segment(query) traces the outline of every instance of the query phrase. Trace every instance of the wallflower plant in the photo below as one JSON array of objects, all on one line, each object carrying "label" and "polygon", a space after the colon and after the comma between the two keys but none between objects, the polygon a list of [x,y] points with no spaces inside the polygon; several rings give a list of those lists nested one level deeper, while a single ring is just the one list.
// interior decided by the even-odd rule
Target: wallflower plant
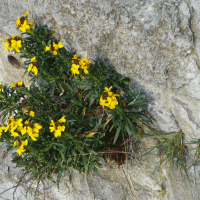
[{"label": "wallflower plant", "polygon": [[[4,124],[0,127],[0,141],[6,143],[9,150],[15,150],[13,154],[13,160],[18,166],[22,166],[32,174],[40,174],[40,177],[46,177],[52,180],[52,173],[57,173],[58,179],[67,169],[73,172],[73,168],[83,172],[88,172],[93,170],[98,174],[98,168],[102,167],[102,161],[107,150],[111,150],[117,142],[121,142],[122,149],[125,149],[125,140],[121,139],[125,136],[129,141],[138,138],[140,120],[146,123],[152,121],[145,115],[145,97],[136,90],[130,88],[130,79],[116,72],[114,68],[98,57],[96,60],[91,61],[87,58],[82,59],[74,52],[69,52],[65,49],[63,44],[52,36],[53,32],[45,25],[40,25],[34,24],[27,19],[29,13],[24,13],[23,17],[17,19],[16,24],[22,36],[12,36],[5,40],[6,49],[20,53],[20,57],[26,59],[22,66],[25,71],[31,78],[31,83],[29,88],[21,81],[10,86],[0,83],[0,106],[2,113],[2,119]],[[123,164],[124,160],[122,161],[116,160],[119,164]]]}]

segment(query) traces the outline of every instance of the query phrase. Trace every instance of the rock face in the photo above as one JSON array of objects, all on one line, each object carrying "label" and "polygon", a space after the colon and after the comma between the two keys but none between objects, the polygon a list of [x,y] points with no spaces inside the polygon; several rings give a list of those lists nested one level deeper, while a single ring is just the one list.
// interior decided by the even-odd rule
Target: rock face
[{"label": "rock face", "polygon": [[[153,117],[155,125],[163,132],[176,132],[181,130],[185,135],[186,141],[200,139],[200,38],[200,2],[196,0],[103,0],[29,0],[9,0],[0,2],[0,41],[1,45],[0,52],[0,81],[8,84],[22,80],[23,70],[15,69],[7,60],[8,53],[4,49],[4,39],[10,34],[19,34],[15,27],[16,16],[21,16],[23,12],[30,12],[29,17],[30,21],[39,22],[46,25],[56,31],[56,35],[69,50],[76,50],[78,54],[91,60],[97,57],[102,57],[114,65],[117,71],[130,77],[135,85],[146,92],[149,101],[148,108],[149,114]],[[161,169],[155,169],[155,164],[160,158],[156,155],[150,155],[138,162],[134,161],[124,166],[124,174],[122,169],[106,167],[101,171],[100,176],[92,175],[86,177],[81,174],[71,177],[67,175],[63,178],[60,191],[50,188],[51,195],[46,195],[46,199],[96,199],[100,200],[111,199],[122,199],[126,200],[133,199],[166,199],[177,200],[200,199],[198,168],[195,175],[191,169],[190,176],[192,180],[190,185],[178,171],[170,171],[166,166]],[[1,161],[1,171],[0,193],[14,184],[17,179],[8,177],[11,172],[19,177],[19,172],[12,171],[7,172],[12,165],[8,157]],[[26,189],[25,185],[16,191],[16,196],[21,199],[31,199],[33,195],[30,191],[30,198],[20,196]],[[8,192],[1,195],[3,199],[11,199],[13,194]],[[23,80],[28,82],[28,77],[23,77]]]}]

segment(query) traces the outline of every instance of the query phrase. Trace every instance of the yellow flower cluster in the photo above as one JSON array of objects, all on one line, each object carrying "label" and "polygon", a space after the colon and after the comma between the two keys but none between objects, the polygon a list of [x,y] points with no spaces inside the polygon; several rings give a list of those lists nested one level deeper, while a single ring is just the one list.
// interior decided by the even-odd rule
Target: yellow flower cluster
[{"label": "yellow flower cluster", "polygon": [[38,65],[36,61],[36,57],[32,57],[34,58],[31,58],[31,63],[28,68],[27,70],[29,71],[27,72],[32,71],[36,76],[38,73]]},{"label": "yellow flower cluster", "polygon": [[118,103],[117,98],[115,98],[120,96],[119,94],[115,94],[112,92],[109,91],[112,89],[112,85],[110,88],[105,87],[105,91],[102,92],[105,92],[101,95],[100,100],[100,105],[104,106],[102,107],[105,108],[105,106],[111,108],[109,109],[114,109],[115,107]]},{"label": "yellow flower cluster", "polygon": [[5,127],[6,126],[1,127],[5,133],[6,132],[9,130],[10,131],[12,136],[14,137],[18,137],[19,135],[18,130],[19,132],[22,127],[23,127],[22,118],[16,119],[12,116],[8,119],[7,126]]},{"label": "yellow flower cluster", "polygon": [[63,42],[59,42],[57,45],[54,41],[53,43],[53,47],[52,48],[51,43],[48,47],[47,45],[45,51],[52,51],[53,53],[53,55],[57,55],[57,50],[64,47],[65,46],[61,43]]},{"label": "yellow flower cluster", "polygon": [[50,132],[55,132],[55,135],[53,136],[58,137],[59,136],[60,138],[61,134],[61,131],[62,133],[65,129],[65,126],[61,124],[66,122],[65,116],[64,116],[61,118],[56,122],[53,121],[55,120],[51,120],[50,127],[49,126]]},{"label": "yellow flower cluster", "polygon": [[29,109],[25,108],[24,113],[27,115],[29,115],[33,117],[35,116],[35,112],[31,110],[29,112]]},{"label": "yellow flower cluster", "polygon": [[16,84],[12,83],[11,87],[14,88],[18,88],[23,86],[23,82],[21,81],[20,81]]},{"label": "yellow flower cluster", "polygon": [[16,27],[18,27],[20,32],[27,32],[29,33],[31,28],[33,28],[34,24],[30,21],[27,20],[27,19],[29,12],[23,13],[23,15],[25,15],[20,18],[18,17],[17,21],[16,22]]},{"label": "yellow flower cluster", "polygon": [[13,48],[17,51],[16,52],[20,53],[21,52],[20,49],[22,47],[21,43],[21,39],[17,34],[16,36],[14,35],[11,36],[10,35],[8,39],[5,39],[5,43],[3,44],[7,47],[5,48],[10,52]]},{"label": "yellow flower cluster", "polygon": [[2,90],[2,83],[0,83],[0,93]]},{"label": "yellow flower cluster", "polygon": [[28,144],[28,140],[27,139],[24,141],[20,141],[19,143],[16,141],[14,141],[14,143],[13,147],[14,147],[18,146],[19,148],[17,150],[18,155],[21,156],[21,153],[25,151],[24,146],[27,146]]},{"label": "yellow flower cluster", "polygon": [[73,55],[75,56],[72,58],[72,65],[71,67],[72,75],[76,74],[80,74],[79,69],[83,69],[85,74],[88,74],[89,73],[88,70],[90,66],[90,62],[89,59],[85,58],[83,59],[79,59],[78,60],[77,55]]},{"label": "yellow flower cluster", "polygon": [[36,141],[36,138],[39,137],[39,133],[38,135],[40,129],[42,129],[42,125],[41,125],[38,123],[31,124],[29,121],[30,120],[26,120],[24,124],[26,125],[20,129],[20,131],[22,135],[23,136],[26,132],[33,141]]},{"label": "yellow flower cluster", "polygon": [[[42,125],[41,125],[38,123],[31,124],[29,121],[29,119],[24,122],[24,126],[23,127],[22,118],[16,119],[12,118],[14,117],[12,116],[8,119],[7,126],[1,126],[0,129],[0,138],[2,135],[3,130],[5,132],[10,131],[12,136],[14,137],[18,137],[20,132],[22,136],[26,133],[30,136],[33,141],[36,141],[36,138],[39,137],[39,130],[42,129]],[[32,116],[33,116],[36,114],[33,111],[28,114]]]}]

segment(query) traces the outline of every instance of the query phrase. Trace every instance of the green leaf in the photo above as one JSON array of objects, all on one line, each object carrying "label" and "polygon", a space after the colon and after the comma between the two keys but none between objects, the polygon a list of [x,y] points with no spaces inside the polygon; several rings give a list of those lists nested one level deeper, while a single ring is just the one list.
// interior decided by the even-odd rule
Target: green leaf
[{"label": "green leaf", "polygon": [[120,133],[121,127],[121,121],[118,126],[118,128],[116,132],[115,137],[113,143],[114,145],[117,140]]},{"label": "green leaf", "polygon": [[46,46],[46,44],[43,40],[42,42],[42,45],[45,46]]},{"label": "green leaf", "polygon": [[88,163],[88,160],[86,156],[82,156],[83,165],[86,167]]},{"label": "green leaf", "polygon": [[94,169],[93,169],[96,174],[99,175],[99,173],[98,169],[94,166]]},{"label": "green leaf", "polygon": [[86,146],[84,146],[87,151],[88,152],[95,155],[98,155],[98,153],[93,150],[92,150]]},{"label": "green leaf", "polygon": [[125,124],[125,128],[129,135],[129,136],[133,135],[133,133],[130,129],[128,125],[129,124]]}]

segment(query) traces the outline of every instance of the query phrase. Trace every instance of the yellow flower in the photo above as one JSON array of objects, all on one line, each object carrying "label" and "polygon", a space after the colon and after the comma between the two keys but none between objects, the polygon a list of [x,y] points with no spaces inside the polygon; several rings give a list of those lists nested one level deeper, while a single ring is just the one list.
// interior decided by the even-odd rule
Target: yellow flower
[{"label": "yellow flower", "polygon": [[22,80],[21,83],[19,80],[18,85],[18,87],[21,87],[23,84]]},{"label": "yellow flower", "polygon": [[[35,123],[32,125],[28,123],[30,122],[28,121],[26,121],[25,124],[28,124],[31,126],[26,126],[26,130],[24,127],[25,130],[22,130],[24,131],[23,134],[28,133],[28,134],[34,142],[35,140],[36,142],[36,138],[39,137],[39,133],[38,135],[40,129],[42,129],[42,125],[38,124],[40,123]],[[20,132],[22,133],[22,131]]]},{"label": "yellow flower", "polygon": [[[22,16],[21,18],[19,17],[17,18],[17,21],[16,21],[16,27],[19,27],[20,25],[23,25],[24,21],[27,20],[27,19],[29,12],[23,13],[24,16]],[[25,16],[25,17],[24,17]]]},{"label": "yellow flower", "polygon": [[111,98],[111,102],[109,106],[110,109],[114,109],[117,104],[118,106],[118,102],[115,96],[112,96]]},{"label": "yellow flower", "polygon": [[51,51],[51,43],[48,47],[47,45],[45,51]]},{"label": "yellow flower", "polygon": [[18,54],[19,53],[21,52],[19,48],[17,47],[14,48]]},{"label": "yellow flower", "polygon": [[55,133],[54,137],[55,136],[56,137],[60,137],[61,135],[61,131],[60,130],[56,130]]},{"label": "yellow flower", "polygon": [[25,141],[21,141],[21,145],[23,146],[27,146],[28,144],[28,140],[26,139]]},{"label": "yellow flower", "polygon": [[22,14],[27,18],[29,13],[30,12],[27,12],[25,13]]},{"label": "yellow flower", "polygon": [[0,138],[2,135],[3,128],[1,127],[0,127]]},{"label": "yellow flower", "polygon": [[58,137],[62,136],[61,135],[61,132],[64,131],[65,131],[65,126],[58,126],[56,130],[55,131],[55,135],[53,136]]},{"label": "yellow flower", "polygon": [[27,132],[27,127],[25,126],[23,127],[21,127],[19,131],[21,132],[22,136]]},{"label": "yellow flower", "polygon": [[38,133],[34,133],[31,135],[30,136],[33,141],[34,141],[38,140],[35,138],[39,137],[39,134]]},{"label": "yellow flower", "polygon": [[18,142],[16,141],[14,141],[14,143],[13,147],[19,146]]},{"label": "yellow flower", "polygon": [[56,126],[54,120],[51,120],[50,127],[49,126],[50,132],[52,132],[56,130]]},{"label": "yellow flower", "polygon": [[86,74],[90,73],[88,72],[89,66],[85,64],[87,63],[84,62],[84,59],[80,59],[79,63],[80,67],[80,69],[83,69],[85,74]]},{"label": "yellow flower", "polygon": [[[24,141],[20,141],[21,144],[17,150],[18,155],[21,156],[21,153],[25,151],[24,146],[27,146],[28,144],[28,140],[27,139]],[[16,143],[16,146],[18,146],[17,140],[16,142],[15,140],[14,145],[15,145],[15,141]],[[14,147],[14,146],[13,146],[13,147]]]},{"label": "yellow flower", "polygon": [[72,59],[72,65],[71,67],[72,75],[77,74],[79,74],[79,68],[84,70],[84,73],[87,74],[90,72],[88,70],[90,66],[90,62],[89,59],[86,58],[82,59],[78,59],[76,53]]},{"label": "yellow flower", "polygon": [[88,58],[84,58],[83,60],[85,64],[89,66],[90,64],[90,62]]},{"label": "yellow flower", "polygon": [[5,41],[4,45],[5,45],[7,50],[10,52],[13,48],[18,52],[20,52],[20,48],[22,47],[20,38],[17,34],[16,36],[14,35],[11,36],[10,35],[8,39],[5,39]]},{"label": "yellow flower", "polygon": [[103,94],[100,98],[100,105],[104,106],[102,107],[105,108],[105,106],[108,107],[109,107],[109,106],[111,102],[111,98],[109,97],[108,96],[105,100],[103,97]]},{"label": "yellow flower", "polygon": [[18,17],[16,23],[16,27],[18,27],[21,23],[20,17]]},{"label": "yellow flower", "polygon": [[27,20],[25,20],[23,24],[19,27],[19,31],[22,32],[30,32],[30,27],[28,23],[27,24]]},{"label": "yellow flower", "polygon": [[74,59],[77,60],[77,56],[76,53],[72,59],[73,61]]},{"label": "yellow flower", "polygon": [[16,51],[16,52],[20,53],[21,52],[20,49],[22,47],[21,42],[21,40],[11,40],[11,45]]},{"label": "yellow flower", "polygon": [[8,124],[9,123],[13,121],[15,121],[14,116],[13,118],[12,114],[8,120]]},{"label": "yellow flower", "polygon": [[84,59],[79,59],[79,64],[81,69],[83,69],[85,64],[83,60]]},{"label": "yellow flower", "polygon": [[19,135],[17,132],[13,131],[11,131],[12,136],[14,137],[18,137]]},{"label": "yellow flower", "polygon": [[0,138],[2,135],[2,131],[7,132],[9,128],[8,126],[1,126],[0,129]]},{"label": "yellow flower", "polygon": [[27,132],[30,136],[32,133],[32,128],[29,126],[27,126]]},{"label": "yellow flower", "polygon": [[38,68],[35,66],[33,66],[31,71],[36,75],[38,74]]},{"label": "yellow flower", "polygon": [[55,132],[54,137],[60,137],[61,135],[61,130],[56,129]]},{"label": "yellow flower", "polygon": [[63,126],[62,123],[66,122],[65,116],[63,116],[63,117],[59,119],[57,123],[54,122],[54,120],[51,120],[50,127],[49,126],[50,132],[55,132],[54,137],[60,137],[61,136],[61,132],[64,132],[65,128],[64,124]]},{"label": "yellow flower", "polygon": [[18,118],[20,119],[16,119],[17,125],[17,126],[21,126],[19,127],[23,126],[22,122],[22,118]]},{"label": "yellow flower", "polygon": [[26,20],[24,20],[23,24],[20,25],[19,30],[21,32],[28,32],[29,33],[31,28],[35,25],[31,22]]},{"label": "yellow flower", "polygon": [[84,68],[84,73],[86,74],[90,73],[89,72],[87,68]]},{"label": "yellow flower", "polygon": [[36,61],[36,57],[32,57],[34,58],[31,58],[31,62],[35,63],[33,65],[32,63],[28,65],[30,66],[27,68],[28,72],[31,71],[36,75],[38,74],[38,68],[35,66],[37,65]]},{"label": "yellow flower", "polygon": [[24,147],[22,146],[20,146],[17,150],[18,155],[21,156],[21,153],[25,151]]},{"label": "yellow flower", "polygon": [[29,124],[29,119],[25,121],[24,124]]},{"label": "yellow flower", "polygon": [[27,68],[28,72],[31,71],[36,75],[38,74],[38,68],[34,65],[32,63],[28,65],[30,66]]},{"label": "yellow flower", "polygon": [[2,90],[2,83],[0,83],[0,93]]},{"label": "yellow flower", "polygon": [[64,47],[65,46],[61,43],[63,42],[59,42],[57,45],[54,41],[53,44],[54,50],[57,50]]},{"label": "yellow flower", "polygon": [[28,21],[28,22],[28,23],[31,29],[32,27],[33,29],[34,23],[30,21]]},{"label": "yellow flower", "polygon": [[4,132],[7,132],[9,128],[8,126],[3,126],[2,129]]},{"label": "yellow flower", "polygon": [[107,92],[107,93],[110,98],[113,94],[113,93],[109,91],[112,89],[112,85],[110,88],[106,87],[104,88],[106,89],[102,92]]},{"label": "yellow flower", "polygon": [[16,23],[16,27],[19,27],[19,31],[22,32],[30,32],[30,29],[33,28],[34,25],[35,24],[30,21],[27,21],[28,16],[29,12],[23,13],[23,15],[25,15],[20,18],[18,16]]},{"label": "yellow flower", "polygon": [[31,58],[31,62],[36,62],[36,57],[32,57],[34,58]]},{"label": "yellow flower", "polygon": [[63,48],[64,46],[61,41],[60,43],[59,41],[58,46],[59,48]]},{"label": "yellow flower", "polygon": [[54,41],[53,44],[54,50],[58,50],[59,48],[57,44],[56,45]]},{"label": "yellow flower", "polygon": [[26,108],[25,108],[24,112],[27,116],[29,114],[29,110]]},{"label": "yellow flower", "polygon": [[14,88],[18,87],[16,88],[18,88],[23,86],[23,82],[21,81],[20,83],[20,81],[16,84],[12,83],[11,87]]},{"label": "yellow flower", "polygon": [[74,64],[73,63],[71,67],[72,75],[79,74],[80,74],[80,73],[78,69],[79,69],[79,65]]},{"label": "yellow flower", "polygon": [[55,131],[55,135],[53,136],[58,137],[62,136],[61,135],[61,132],[65,130],[65,126],[61,126],[59,125]]},{"label": "yellow flower", "polygon": [[40,136],[39,135],[36,130],[34,130],[30,127],[28,125],[27,130],[27,132],[29,136],[30,136],[33,141],[36,141],[36,138]]},{"label": "yellow flower", "polygon": [[29,114],[30,116],[34,117],[35,116],[35,112],[34,111],[30,111]]},{"label": "yellow flower", "polygon": [[57,45],[54,41],[53,44],[53,46],[51,46],[51,44],[48,46],[46,46],[45,51],[52,51],[53,53],[53,55],[57,55],[57,50],[64,47],[64,45],[62,45],[62,42],[59,42]]},{"label": "yellow flower", "polygon": [[100,101],[100,105],[104,106],[103,107],[103,108],[108,107],[111,109],[114,109],[117,104],[118,106],[118,102],[116,97],[118,97],[121,95],[117,94],[112,94],[114,93],[109,91],[112,89],[112,85],[110,88],[106,87],[105,86],[105,90],[102,92],[107,93],[102,95],[101,94]]},{"label": "yellow flower", "polygon": [[29,64],[29,67],[27,68],[28,72],[32,70],[33,64]]},{"label": "yellow flower", "polygon": [[57,55],[57,51],[54,50],[53,53],[53,55]]},{"label": "yellow flower", "polygon": [[62,123],[66,122],[65,116],[64,116],[58,120],[58,123]]},{"label": "yellow flower", "polygon": [[11,41],[10,43],[6,38],[4,45],[5,45],[7,50],[10,52],[13,48],[11,45]]},{"label": "yellow flower", "polygon": [[13,88],[15,88],[16,86],[13,82],[11,86]]},{"label": "yellow flower", "polygon": [[16,133],[16,129],[19,130],[21,130],[22,125],[23,126],[22,122],[22,118],[16,119],[12,118],[14,117],[12,115],[8,120],[7,125],[8,126],[4,128],[4,130],[6,133],[9,128],[9,132],[10,130],[12,136],[14,137],[18,137],[19,135],[17,131]]},{"label": "yellow flower", "polygon": [[[32,116],[33,118],[35,116],[35,112],[32,110],[28,111],[30,110],[27,108],[25,108],[24,111],[25,114],[28,115]],[[26,122],[29,123],[29,121],[25,121],[26,124]],[[32,108],[31,107],[31,109],[32,109]]]},{"label": "yellow flower", "polygon": [[37,123],[36,122],[33,126],[33,132],[35,133],[39,133],[39,129],[42,129],[42,125],[41,125]]}]

